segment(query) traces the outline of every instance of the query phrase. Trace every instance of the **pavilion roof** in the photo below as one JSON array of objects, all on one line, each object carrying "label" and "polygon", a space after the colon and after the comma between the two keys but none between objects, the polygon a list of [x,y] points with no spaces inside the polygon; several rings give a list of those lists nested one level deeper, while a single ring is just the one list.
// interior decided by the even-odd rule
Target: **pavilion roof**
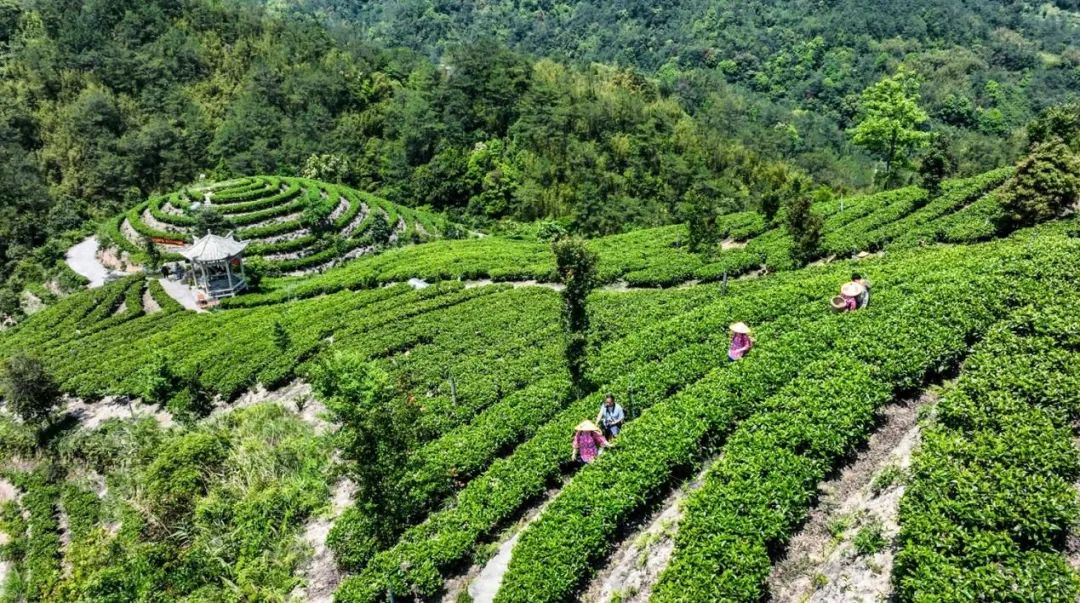
[{"label": "pavilion roof", "polygon": [[180,251],[181,255],[191,261],[210,262],[226,260],[241,253],[247,247],[248,242],[237,241],[231,232],[224,237],[208,233]]}]

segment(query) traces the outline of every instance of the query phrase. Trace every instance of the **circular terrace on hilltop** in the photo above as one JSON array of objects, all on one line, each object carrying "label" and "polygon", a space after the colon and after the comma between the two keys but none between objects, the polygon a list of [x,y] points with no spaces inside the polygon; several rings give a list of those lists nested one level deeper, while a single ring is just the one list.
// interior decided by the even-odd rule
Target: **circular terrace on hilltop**
[{"label": "circular terrace on hilltop", "polygon": [[246,256],[264,259],[268,270],[276,274],[302,274],[320,270],[349,259],[375,252],[385,247],[423,242],[441,237],[446,230],[445,220],[432,214],[407,208],[351,188],[308,179],[272,176],[260,176],[189,187],[177,192],[144,201],[110,222],[107,236],[114,245],[135,258],[145,258],[149,241],[169,259],[180,259],[179,250],[192,243],[200,211],[211,210],[217,212],[236,239],[247,243]]}]

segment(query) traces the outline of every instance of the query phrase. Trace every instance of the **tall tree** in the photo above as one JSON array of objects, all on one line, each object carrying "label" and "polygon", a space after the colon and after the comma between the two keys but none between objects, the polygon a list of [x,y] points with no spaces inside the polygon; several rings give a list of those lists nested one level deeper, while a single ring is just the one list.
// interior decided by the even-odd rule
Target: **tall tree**
[{"label": "tall tree", "polygon": [[721,210],[721,200],[716,189],[705,184],[700,184],[693,187],[687,194],[683,206],[683,210],[686,217],[689,234],[689,247],[692,252],[710,256],[714,250],[719,238],[717,227],[717,219]]},{"label": "tall tree", "polygon": [[923,155],[919,164],[918,172],[923,186],[929,193],[932,198],[940,193],[941,182],[956,170],[956,163],[951,154],[948,141],[942,135],[934,135],[927,150]]},{"label": "tall tree", "polygon": [[[804,265],[814,258],[818,251],[822,227],[822,219],[813,210],[813,202],[809,194],[798,194],[791,199],[787,206],[786,219],[786,229],[793,239],[792,254],[793,259],[800,265]],[[814,200],[823,202],[832,196],[828,189],[823,188],[814,193]]]},{"label": "tall tree", "polygon": [[39,425],[51,418],[53,411],[60,403],[61,393],[59,386],[55,380],[48,372],[40,360],[26,355],[17,354],[4,361],[2,374],[0,374],[0,389],[11,410],[26,423]]},{"label": "tall tree", "polygon": [[1067,209],[1076,205],[1080,199],[1080,157],[1058,138],[1053,138],[1048,142],[1037,145],[1028,157],[1019,163],[1014,175],[1005,188],[1005,203],[1012,221],[1020,225],[1032,224],[1054,218]]},{"label": "tall tree", "polygon": [[314,391],[325,404],[335,424],[339,425],[335,438],[344,458],[349,462],[349,471],[357,486],[357,505],[350,513],[352,520],[340,522],[344,527],[331,533],[331,540],[349,539],[355,559],[338,559],[346,566],[358,565],[380,548],[389,545],[399,532],[403,498],[393,486],[400,479],[408,452],[414,446],[419,407],[410,397],[399,404],[388,374],[357,353],[337,351],[328,355],[314,367],[309,375]]},{"label": "tall tree", "polygon": [[585,367],[588,345],[589,320],[587,310],[587,297],[597,283],[596,271],[598,260],[597,255],[588,248],[583,239],[566,237],[557,240],[551,243],[561,284],[565,287],[562,293],[563,309],[563,322],[566,339],[565,356],[576,394],[581,397],[588,389],[585,374]]},{"label": "tall tree", "polygon": [[864,91],[861,98],[859,123],[849,131],[853,142],[865,148],[885,163],[885,186],[893,183],[894,171],[898,164],[905,164],[912,152],[925,145],[929,138],[929,134],[917,128],[928,119],[927,113],[919,106],[919,83],[914,73],[902,67],[893,75],[885,77]]}]

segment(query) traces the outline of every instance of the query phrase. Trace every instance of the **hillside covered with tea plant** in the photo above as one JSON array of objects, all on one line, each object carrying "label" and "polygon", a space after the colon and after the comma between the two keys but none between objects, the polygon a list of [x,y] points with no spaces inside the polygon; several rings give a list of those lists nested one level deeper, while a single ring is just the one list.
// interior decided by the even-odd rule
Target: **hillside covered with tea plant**
[{"label": "hillside covered with tea plant", "polygon": [[[1080,601],[1080,7],[1075,2],[837,1],[514,2],[195,0],[0,0],[0,603],[454,602],[461,603],[1061,602]],[[619,413],[618,433],[589,425]]]},{"label": "hillside covered with tea plant", "polygon": [[[856,557],[895,554],[895,568],[878,581],[903,600],[962,600],[972,590],[1005,599],[1020,586],[1043,600],[1073,601],[1080,591],[1073,544],[1080,509],[1076,496],[1077,301],[1080,229],[1076,222],[1077,158],[1058,132],[1073,132],[1059,120],[1023,163],[976,176],[843,198],[809,193],[806,207],[785,206],[770,219],[756,212],[725,213],[709,225],[669,226],[580,241],[543,230],[452,240],[421,238],[312,273],[264,277],[259,290],[226,300],[214,312],[187,312],[164,293],[158,281],[139,274],[69,296],[0,335],[5,397],[0,529],[4,534],[4,591],[9,600],[53,601],[262,599],[360,601],[462,597],[494,601],[635,600],[671,601],[758,600],[769,597],[788,540],[800,537],[835,471],[859,461],[890,409],[924,390],[945,387],[941,402],[928,407],[914,464],[881,488],[895,497],[891,521]],[[269,212],[310,197],[311,207],[348,205],[332,223],[396,215],[407,230],[436,234],[449,223],[325,182],[254,176],[220,185],[195,185],[136,205],[115,221],[145,236],[186,235],[191,201],[203,198],[226,220]],[[593,415],[607,392],[616,395],[630,418],[610,449],[589,466],[571,462],[568,445],[576,423]],[[872,303],[864,310],[835,314],[828,301],[854,271],[873,282]],[[752,324],[756,344],[745,360],[727,361],[728,323]],[[583,292],[584,330],[567,328],[573,291]],[[624,555],[652,560],[633,581],[618,572]],[[816,228],[811,247],[794,213],[807,212]],[[653,514],[678,512],[663,532],[650,531]],[[577,253],[583,273],[567,272],[566,247]],[[988,491],[1024,491],[999,507]],[[133,260],[147,248],[128,241]],[[988,554],[982,538],[1001,543]]]}]

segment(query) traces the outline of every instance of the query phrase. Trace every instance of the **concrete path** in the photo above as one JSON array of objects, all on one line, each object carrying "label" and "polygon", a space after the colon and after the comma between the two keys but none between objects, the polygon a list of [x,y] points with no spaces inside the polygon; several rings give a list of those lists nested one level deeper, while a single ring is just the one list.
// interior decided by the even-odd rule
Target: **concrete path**
[{"label": "concrete path", "polygon": [[167,294],[187,309],[198,312],[204,311],[198,305],[195,298],[194,291],[189,287],[179,282],[164,278],[160,278],[159,282]]},{"label": "concrete path", "polygon": [[72,270],[89,280],[88,288],[96,288],[104,285],[109,270],[96,258],[99,245],[96,237],[89,237],[68,250],[65,257],[66,262]]}]

